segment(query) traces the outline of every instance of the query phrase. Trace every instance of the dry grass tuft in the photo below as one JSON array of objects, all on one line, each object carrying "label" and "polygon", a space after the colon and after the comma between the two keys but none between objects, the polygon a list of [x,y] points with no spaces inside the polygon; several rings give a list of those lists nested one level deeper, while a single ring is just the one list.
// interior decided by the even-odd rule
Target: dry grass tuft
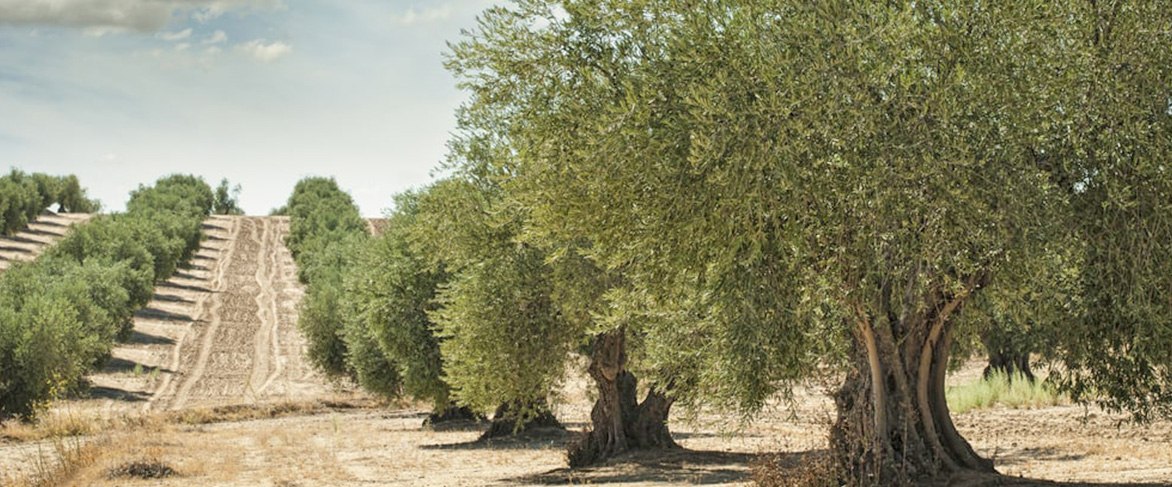
[{"label": "dry grass tuft", "polygon": [[165,463],[157,459],[143,459],[125,463],[107,470],[106,477],[112,480],[122,478],[153,479],[158,479],[176,476],[179,475],[174,469]]},{"label": "dry grass tuft", "polygon": [[803,453],[799,455],[783,453],[763,456],[751,464],[751,473],[755,484],[764,487],[836,487],[840,485],[834,480],[838,477],[830,453],[826,450]]},{"label": "dry grass tuft", "polygon": [[105,429],[104,421],[99,418],[66,411],[42,415],[34,424],[17,419],[0,424],[0,439],[15,442],[22,442],[39,441],[54,438],[81,436],[94,434]]},{"label": "dry grass tuft", "polygon": [[[373,401],[358,400],[354,401],[315,401],[217,407],[153,414],[120,416],[113,418],[62,413],[43,417],[36,423],[13,422],[0,425],[0,439],[16,442],[46,441],[47,445],[32,458],[33,466],[19,477],[0,478],[0,485],[7,487],[37,487],[81,484],[86,485],[104,480],[124,478],[157,479],[178,475],[178,470],[160,460],[163,449],[158,448],[173,431],[173,425],[197,425],[320,414],[336,411],[371,407],[377,404]],[[199,467],[186,462],[180,465],[186,471]],[[145,435],[158,441],[145,441]],[[121,463],[127,457],[135,460]]]},{"label": "dry grass tuft", "polygon": [[80,437],[53,438],[51,442],[52,450],[40,450],[36,458],[32,460],[34,464],[32,473],[26,477],[0,479],[2,485],[13,487],[46,487],[63,485],[78,472],[97,463],[102,454],[102,450],[106,443],[106,439],[96,439],[87,441]]},{"label": "dry grass tuft", "polygon": [[291,416],[309,415],[340,410],[348,410],[374,406],[374,402],[356,401],[322,401],[287,402],[267,404],[219,406],[217,407],[188,409],[168,414],[167,420],[174,423],[192,425],[198,425],[227,422],[235,422],[264,419],[270,419]]}]

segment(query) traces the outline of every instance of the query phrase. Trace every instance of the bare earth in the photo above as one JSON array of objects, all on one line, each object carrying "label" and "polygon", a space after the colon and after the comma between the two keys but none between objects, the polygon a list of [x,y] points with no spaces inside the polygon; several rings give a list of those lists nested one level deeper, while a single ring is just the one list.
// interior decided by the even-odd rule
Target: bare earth
[{"label": "bare earth", "polygon": [[[696,423],[675,422],[671,429],[685,450],[630,456],[600,467],[571,471],[565,468],[563,450],[573,435],[554,432],[528,439],[477,443],[478,425],[437,431],[420,427],[426,410],[412,406],[376,407],[352,391],[329,384],[311,370],[302,353],[304,342],[296,330],[296,305],[302,293],[291,257],[282,242],[289,222],[281,218],[215,217],[206,222],[207,239],[191,267],[158,288],[154,302],[136,318],[136,333],[129,343],[118,346],[108,367],[94,377],[91,398],[62,402],[50,416],[92,418],[119,424],[89,436],[101,453],[71,478],[70,485],[216,485],[220,486],[413,485],[524,485],[602,483],[621,485],[744,484],[751,482],[749,464],[781,451],[783,460],[799,461],[803,454],[825,448],[828,427],[833,418],[832,402],[815,387],[797,391],[793,411],[778,406],[747,426],[728,422],[718,415],[700,414]],[[997,408],[958,415],[955,422],[983,456],[994,458],[1002,474],[1067,482],[1172,484],[1172,422],[1140,426],[1119,422],[1119,417],[1071,405],[1029,410]],[[0,482],[38,471],[37,463],[53,462],[61,443],[0,439]],[[174,420],[180,415],[224,405],[254,408],[312,403],[307,412],[265,419],[211,422]],[[557,415],[570,429],[580,430],[588,420],[591,403],[583,371],[575,370],[565,387]],[[176,470],[176,477],[146,480],[107,476],[110,469],[138,460],[158,461]],[[976,363],[949,380],[970,381],[980,369]]]},{"label": "bare earth", "polygon": [[12,236],[0,236],[0,271],[6,270],[15,262],[31,261],[41,254],[45,248],[58,240],[68,232],[70,226],[88,220],[93,215],[87,214],[59,214],[46,211],[40,215],[24,230]]}]

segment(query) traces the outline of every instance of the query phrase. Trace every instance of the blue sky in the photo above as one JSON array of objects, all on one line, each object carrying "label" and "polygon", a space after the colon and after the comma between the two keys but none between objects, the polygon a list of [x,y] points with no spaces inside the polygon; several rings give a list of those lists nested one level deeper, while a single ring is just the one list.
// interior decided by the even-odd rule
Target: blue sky
[{"label": "blue sky", "polygon": [[130,190],[171,172],[195,173],[215,185],[223,176],[243,186],[241,204],[251,214],[263,214],[284,202],[297,179],[309,175],[332,175],[354,196],[364,215],[377,216],[389,205],[391,194],[429,182],[431,171],[446,153],[445,144],[455,124],[454,110],[465,97],[455,87],[455,80],[441,67],[447,41],[458,40],[460,29],[473,27],[475,18],[492,0],[438,0],[418,2],[391,0],[0,0],[0,170],[10,167],[57,174],[73,173],[111,210],[121,209]]}]

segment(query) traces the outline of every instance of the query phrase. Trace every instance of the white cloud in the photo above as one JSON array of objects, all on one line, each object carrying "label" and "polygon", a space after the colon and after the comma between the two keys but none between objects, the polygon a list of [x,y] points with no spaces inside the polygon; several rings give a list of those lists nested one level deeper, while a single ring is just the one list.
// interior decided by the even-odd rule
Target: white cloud
[{"label": "white cloud", "polygon": [[396,14],[392,15],[391,21],[396,24],[406,26],[410,26],[429,23],[446,20],[451,17],[453,13],[453,9],[451,5],[446,3],[439,6],[417,10],[413,7],[409,8],[401,14]]},{"label": "white cloud", "polygon": [[190,43],[189,43],[183,42],[185,43],[180,43],[175,46],[175,51],[184,51],[190,48]]},{"label": "white cloud", "polygon": [[192,34],[192,28],[188,28],[181,31],[175,32],[162,32],[156,35],[160,39],[173,42],[190,38]]},{"label": "white cloud", "polygon": [[237,48],[247,53],[257,59],[263,62],[272,62],[288,54],[292,51],[292,46],[284,42],[276,41],[269,43],[261,39],[257,39],[249,42],[238,45]]},{"label": "white cloud", "polygon": [[153,1],[135,0],[0,0],[0,24],[31,25],[46,25],[87,28],[87,34],[98,36],[117,31],[157,32],[164,28],[176,15],[192,11],[198,19],[201,14],[218,16],[232,9],[274,8],[282,6],[281,0],[157,0]]},{"label": "white cloud", "polygon": [[226,33],[221,30],[216,30],[212,35],[205,39],[201,42],[205,45],[213,45],[223,43],[227,41],[228,37]]}]

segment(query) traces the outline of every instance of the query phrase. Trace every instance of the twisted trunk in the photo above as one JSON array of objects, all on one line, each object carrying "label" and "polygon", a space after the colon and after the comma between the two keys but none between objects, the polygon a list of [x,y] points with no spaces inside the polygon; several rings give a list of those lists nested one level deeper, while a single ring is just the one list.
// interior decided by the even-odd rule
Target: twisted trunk
[{"label": "twisted trunk", "polygon": [[424,427],[441,425],[445,423],[465,421],[484,421],[486,418],[465,406],[461,406],[454,402],[450,402],[443,403],[443,407],[436,407],[423,422]]},{"label": "twisted trunk", "polygon": [[495,438],[524,434],[539,428],[548,428],[565,429],[550,410],[544,400],[525,405],[511,401],[500,404],[494,414],[488,429],[480,436],[479,440],[487,440]]},{"label": "twisted trunk", "polygon": [[980,338],[988,353],[988,364],[983,372],[983,376],[987,379],[995,373],[1003,373],[1010,382],[1019,374],[1032,384],[1037,379],[1031,370],[1029,358],[1030,352],[1028,347],[1023,346],[1024,339],[1012,337],[1007,334],[995,331],[985,331]]},{"label": "twisted trunk", "polygon": [[940,477],[963,470],[993,472],[992,462],[979,457],[953,426],[945,397],[945,382],[951,336],[949,318],[963,304],[964,298],[940,295],[928,312],[918,316],[897,317],[892,311],[876,319],[857,306],[854,334],[855,366],[835,398],[838,417],[831,434],[831,447],[842,480],[854,485],[896,485]]},{"label": "twisted trunk", "polygon": [[592,429],[586,433],[582,439],[571,446],[568,455],[570,467],[578,467],[594,464],[632,449],[673,448],[679,447],[672,439],[666,423],[673,400],[651,387],[642,403],[637,403],[637,378],[626,369],[625,332],[621,329],[600,335],[595,340],[589,372],[598,386],[599,394],[591,413]]}]

